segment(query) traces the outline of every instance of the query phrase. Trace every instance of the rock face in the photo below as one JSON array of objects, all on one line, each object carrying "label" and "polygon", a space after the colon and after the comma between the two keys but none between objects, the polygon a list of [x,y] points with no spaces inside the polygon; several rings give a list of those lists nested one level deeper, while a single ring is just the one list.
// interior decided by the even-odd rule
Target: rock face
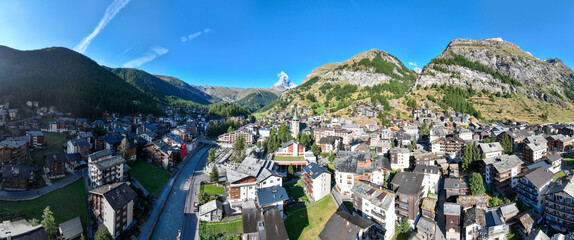
[{"label": "rock face", "polygon": [[[320,78],[322,83],[335,83],[347,82],[351,84],[362,86],[372,86],[377,84],[388,83],[391,79],[404,78],[410,76],[414,78],[415,72],[405,67],[397,58],[386,52],[377,49],[374,49],[358,54],[343,62],[337,63],[329,63],[316,68],[304,79],[303,83],[304,83],[316,77]],[[390,63],[392,67],[388,68],[384,71],[372,65],[366,65],[362,64],[366,60],[374,61],[372,60],[376,58],[381,58],[385,63]]]},{"label": "rock face", "polygon": [[[541,60],[522,50],[516,44],[504,41],[500,38],[489,38],[484,40],[464,39],[458,39],[451,41],[445,50],[425,67],[415,82],[415,86],[429,86],[435,84],[449,84],[472,88],[476,90],[486,90],[494,92],[513,93],[520,93],[549,102],[561,104],[568,99],[566,92],[571,90],[564,88],[565,84],[569,86],[574,82],[574,72],[558,59]],[[439,59],[454,59],[458,56],[482,65],[492,70],[492,72],[483,71],[456,63],[445,63]],[[519,82],[515,84],[501,81],[501,77],[496,77],[494,72]]]},{"label": "rock face", "polygon": [[272,90],[283,91],[293,88],[297,86],[298,85],[290,81],[288,75],[284,72],[282,70],[282,72],[278,74],[279,79],[271,88]]}]

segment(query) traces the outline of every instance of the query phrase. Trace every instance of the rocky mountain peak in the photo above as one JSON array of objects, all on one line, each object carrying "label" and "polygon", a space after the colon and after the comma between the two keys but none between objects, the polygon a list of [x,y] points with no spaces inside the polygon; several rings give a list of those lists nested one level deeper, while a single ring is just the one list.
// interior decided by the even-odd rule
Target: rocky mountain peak
[{"label": "rocky mountain peak", "polygon": [[282,72],[278,74],[279,79],[271,88],[272,90],[283,91],[293,88],[297,86],[298,85],[290,81],[288,76],[285,72],[281,71]]}]

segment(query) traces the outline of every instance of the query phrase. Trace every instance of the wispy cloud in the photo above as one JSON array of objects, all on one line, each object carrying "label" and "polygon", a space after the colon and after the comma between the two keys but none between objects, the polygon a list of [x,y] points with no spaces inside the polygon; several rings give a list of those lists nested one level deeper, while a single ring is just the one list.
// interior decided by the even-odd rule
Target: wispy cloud
[{"label": "wispy cloud", "polygon": [[201,36],[202,35],[207,34],[213,31],[209,28],[205,28],[204,30],[193,33],[190,34],[186,36],[182,36],[181,39],[182,42],[190,41],[191,40]]},{"label": "wispy cloud", "polygon": [[118,57],[122,57],[123,56],[132,50],[132,47],[125,49],[122,53],[118,55]]},{"label": "wispy cloud", "polygon": [[116,15],[122,9],[131,1],[129,0],[114,0],[107,8],[104,15],[94,30],[79,43],[74,47],[74,50],[81,53],[84,53],[91,42],[105,27]]},{"label": "wispy cloud", "polygon": [[408,63],[411,67],[412,66],[416,67],[417,65],[417,63],[415,62],[410,62]]},{"label": "wispy cloud", "polygon": [[152,47],[149,52],[148,52],[143,56],[139,58],[134,59],[125,63],[122,67],[129,68],[134,68],[138,67],[155,59],[156,58],[165,54],[168,52],[168,49],[158,46],[154,47]]}]

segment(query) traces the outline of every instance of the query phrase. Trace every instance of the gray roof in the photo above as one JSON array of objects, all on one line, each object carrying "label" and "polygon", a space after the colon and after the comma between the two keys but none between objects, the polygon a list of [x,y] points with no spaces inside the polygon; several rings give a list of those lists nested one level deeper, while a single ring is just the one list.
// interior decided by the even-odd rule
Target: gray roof
[{"label": "gray roof", "polygon": [[485,219],[486,212],[484,209],[476,207],[472,207],[464,212],[463,227],[465,228],[473,224],[478,224],[482,226],[486,226],[486,217]]},{"label": "gray roof", "polygon": [[303,171],[309,174],[312,179],[314,179],[321,175],[323,173],[331,174],[330,173],[330,172],[314,163],[309,163],[308,165],[303,168]]},{"label": "gray roof", "polygon": [[131,201],[137,196],[136,192],[129,187],[125,182],[119,182],[121,183],[116,183],[104,185],[95,189],[91,190],[90,193],[98,195],[103,195],[106,200],[115,211],[118,211]]},{"label": "gray roof", "polygon": [[479,146],[481,150],[485,153],[498,152],[500,151],[501,152],[504,150],[500,143],[499,142],[495,142],[493,143],[479,143]]},{"label": "gray roof", "polygon": [[338,136],[325,136],[327,137],[323,137],[319,140],[319,144],[335,144],[336,139],[337,140],[342,141],[342,137]]},{"label": "gray roof", "polygon": [[551,154],[547,156],[542,159],[546,159],[551,163],[552,163],[556,161],[561,160],[562,158],[560,154]]},{"label": "gray roof", "polygon": [[284,201],[288,199],[289,197],[284,187],[274,186],[270,188],[259,189],[257,192],[259,205],[262,206],[275,203],[280,201]]},{"label": "gray roof", "polygon": [[248,209],[244,209],[242,212],[243,226],[243,233],[258,233],[258,239],[279,240],[287,240],[288,236],[281,216],[281,212],[277,208],[273,208],[269,210],[264,213],[259,209],[253,208]]},{"label": "gray roof", "polygon": [[530,143],[536,143],[534,142],[543,143],[547,143],[547,139],[542,135],[533,135],[535,136],[531,136],[527,137],[526,141]]},{"label": "gray roof", "polygon": [[50,164],[60,162],[60,163],[64,163],[68,161],[67,156],[65,153],[48,153],[45,155],[45,159],[46,163]]},{"label": "gray roof", "polygon": [[318,239],[323,240],[355,239],[358,235],[359,231],[369,228],[375,224],[371,221],[356,215],[352,215],[344,211],[337,211],[331,216],[318,236]]},{"label": "gray roof", "polygon": [[96,161],[101,158],[115,154],[111,151],[112,150],[106,149],[104,150],[100,150],[102,151],[95,152],[89,155],[90,162],[91,161]]},{"label": "gray roof", "polygon": [[[361,174],[372,172],[373,168],[382,168],[384,164],[383,159],[373,159],[373,154],[370,152],[359,152],[339,151],[333,163],[334,167],[337,172],[343,172]],[[371,166],[361,167],[358,166],[358,162],[362,162],[368,159],[372,159]]]},{"label": "gray roof", "polygon": [[0,223],[0,239],[7,239],[9,235],[12,240],[48,240],[48,236],[43,226],[41,225],[33,226],[25,220],[19,220],[14,222],[6,221]]},{"label": "gray roof", "polygon": [[563,179],[564,180],[554,182],[554,183],[551,187],[547,193],[548,194],[553,194],[559,192],[563,192],[571,196],[572,197],[574,197],[574,185],[572,176],[569,176]]},{"label": "gray roof", "polygon": [[424,232],[431,233],[429,232],[434,232],[437,222],[436,222],[433,220],[423,216],[424,217],[420,217],[416,226],[417,229]]},{"label": "gray roof", "polygon": [[413,172],[422,173],[435,174],[439,174],[440,172],[440,167],[438,166],[417,165],[416,165],[413,171]]},{"label": "gray roof", "polygon": [[64,239],[72,239],[76,237],[79,237],[83,232],[83,228],[80,219],[80,217],[78,216],[60,224],[59,225],[59,229],[60,233],[64,236]]},{"label": "gray roof", "polygon": [[394,204],[394,200],[396,196],[395,194],[389,191],[374,187],[362,181],[358,181],[352,188],[351,191],[353,194],[353,196],[358,196],[364,199],[370,201],[374,205],[382,209],[387,210]]},{"label": "gray roof", "polygon": [[199,214],[201,215],[220,209],[218,210],[223,210],[223,208],[221,202],[217,200],[213,200],[209,202],[199,206]]},{"label": "gray roof", "polygon": [[547,145],[546,143],[538,142],[534,142],[526,145],[526,147],[532,150],[533,151],[538,151],[547,149]]},{"label": "gray roof", "polygon": [[498,226],[503,224],[503,223],[500,216],[496,210],[497,209],[490,209],[486,211],[485,220],[486,218],[486,226],[489,227]]},{"label": "gray roof", "polygon": [[239,172],[238,172],[234,170],[229,169],[226,171],[227,177],[227,181],[230,183],[232,183],[250,176],[246,174]]},{"label": "gray roof", "polygon": [[516,203],[508,203],[510,204],[506,204],[499,207],[501,213],[505,219],[510,216],[515,215],[519,213],[519,209],[517,207]]},{"label": "gray roof", "polygon": [[515,155],[500,155],[502,156],[491,158],[487,158],[483,160],[486,165],[491,165],[500,173],[508,171],[515,167],[522,165],[524,162],[519,158]]},{"label": "gray roof", "polygon": [[118,155],[119,156],[116,156],[98,161],[94,163],[98,170],[102,171],[125,163],[126,161],[123,157]]},{"label": "gray roof", "polygon": [[469,189],[469,185],[467,180],[464,178],[445,178],[444,183],[444,188],[447,189]]},{"label": "gray roof", "polygon": [[535,229],[527,238],[527,240],[550,240],[550,238],[542,231],[538,229]]},{"label": "gray roof", "polygon": [[552,181],[553,177],[556,175],[546,168],[542,167],[540,167],[536,169],[528,172],[524,174],[524,177],[529,181],[536,187],[540,189],[545,185]]},{"label": "gray roof", "polygon": [[452,214],[455,215],[459,215],[460,217],[461,211],[461,206],[459,204],[449,203],[445,203],[444,206],[444,213]]},{"label": "gray roof", "polygon": [[395,174],[394,178],[392,179],[391,184],[397,193],[415,196],[419,195],[421,189],[424,176],[423,174],[411,172],[400,172]]}]

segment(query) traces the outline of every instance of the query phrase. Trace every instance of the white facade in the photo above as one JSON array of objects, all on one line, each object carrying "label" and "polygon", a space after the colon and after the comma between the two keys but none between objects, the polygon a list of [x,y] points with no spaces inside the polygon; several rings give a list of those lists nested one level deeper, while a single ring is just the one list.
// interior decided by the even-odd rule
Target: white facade
[{"label": "white facade", "polygon": [[323,172],[322,174],[317,177],[313,180],[312,189],[313,193],[312,197],[314,201],[317,201],[322,198],[330,194],[331,190],[331,176],[332,175],[327,172]]},{"label": "white facade", "polygon": [[273,175],[259,182],[259,187],[260,189],[273,187],[276,186],[282,187],[282,178],[279,176],[273,176]]},{"label": "white facade", "polygon": [[[391,202],[387,209],[382,208],[374,204],[366,199],[363,199],[362,204],[362,217],[371,220],[376,220],[380,223],[383,223],[381,227],[383,227],[386,231],[384,238],[386,240],[390,240],[394,236],[395,230],[396,215],[395,208],[395,195],[389,195],[384,197],[386,198],[388,197]],[[385,199],[382,201],[386,201]]]},{"label": "white facade", "polygon": [[407,149],[391,149],[390,153],[391,155],[391,160],[390,158],[391,165],[392,170],[401,169],[409,168],[410,164],[410,158],[411,154],[409,150]]},{"label": "white facade", "polygon": [[336,176],[335,181],[336,179],[336,185],[339,189],[340,192],[344,194],[349,194],[354,184],[354,175],[353,173],[341,172],[336,172]]},{"label": "white facade", "polygon": [[484,227],[480,225],[475,223],[470,225],[465,228],[465,239],[468,240],[477,240],[482,239],[481,233],[482,233]]}]

